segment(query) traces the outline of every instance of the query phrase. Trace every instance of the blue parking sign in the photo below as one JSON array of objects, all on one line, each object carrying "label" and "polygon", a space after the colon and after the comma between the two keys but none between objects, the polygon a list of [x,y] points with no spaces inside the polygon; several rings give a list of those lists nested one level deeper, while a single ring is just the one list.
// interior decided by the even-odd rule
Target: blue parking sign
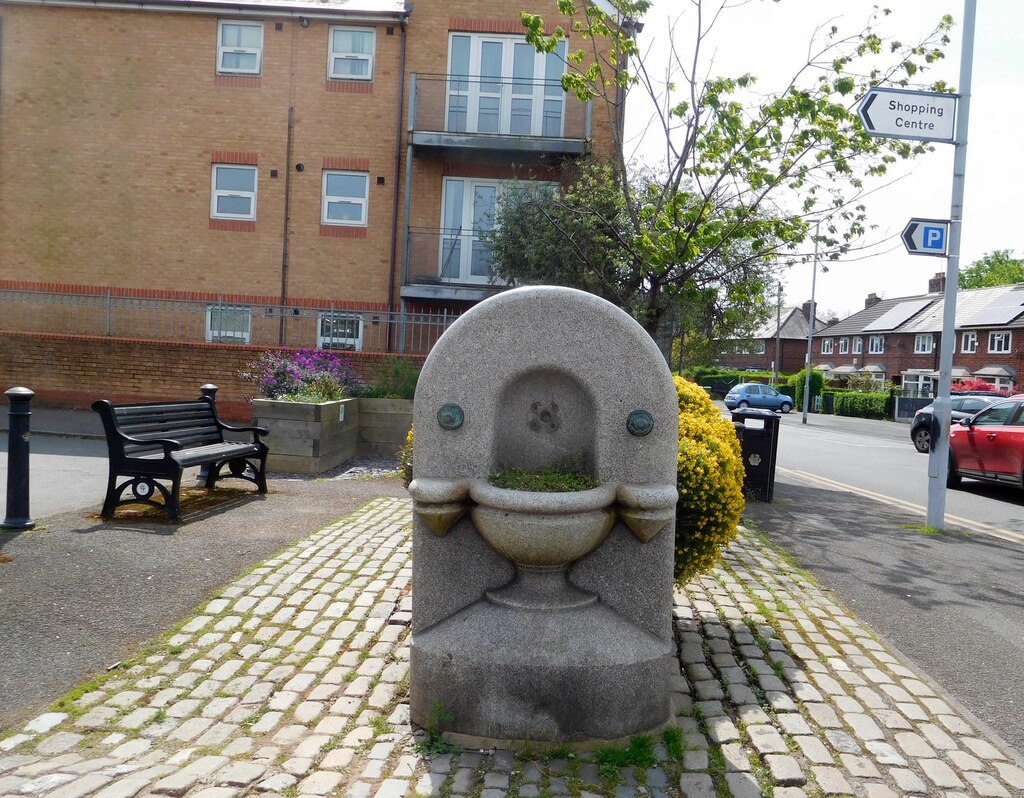
[{"label": "blue parking sign", "polygon": [[926,250],[938,252],[945,252],[945,226],[931,226],[927,225],[923,227],[922,236],[922,248]]}]

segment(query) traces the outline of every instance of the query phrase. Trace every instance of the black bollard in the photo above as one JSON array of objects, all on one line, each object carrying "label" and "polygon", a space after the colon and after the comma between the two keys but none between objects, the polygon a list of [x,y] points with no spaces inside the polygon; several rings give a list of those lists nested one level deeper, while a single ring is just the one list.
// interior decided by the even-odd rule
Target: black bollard
[{"label": "black bollard", "polygon": [[[216,384],[208,383],[201,386],[199,390],[202,397],[209,397],[215,403],[218,388]],[[209,464],[201,464],[197,478],[197,482],[204,484],[208,476],[209,468]]]},{"label": "black bollard", "polygon": [[29,436],[30,402],[35,395],[32,390],[22,387],[15,387],[5,392],[10,402],[9,421],[8,460],[6,516],[1,528],[22,530],[34,528],[35,524],[29,516],[29,457],[30,453]]}]

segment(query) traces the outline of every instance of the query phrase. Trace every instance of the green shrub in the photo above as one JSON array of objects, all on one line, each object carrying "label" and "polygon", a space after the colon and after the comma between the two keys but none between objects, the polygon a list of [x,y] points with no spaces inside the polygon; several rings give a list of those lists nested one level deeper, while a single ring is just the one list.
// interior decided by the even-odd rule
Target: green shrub
[{"label": "green shrub", "polygon": [[679,404],[679,449],[677,465],[677,485],[679,492],[677,511],[675,551],[675,575],[678,582],[684,583],[696,575],[710,570],[720,558],[722,548],[735,537],[744,505],[744,469],[739,441],[732,423],[723,417],[699,385],[677,377],[675,382]]},{"label": "green shrub", "polygon": [[563,466],[550,466],[536,470],[509,468],[494,469],[489,476],[489,483],[497,487],[521,491],[546,492],[566,492],[587,490],[600,486],[600,480],[584,472],[578,464],[569,463]]},{"label": "green shrub", "polygon": [[836,415],[845,416],[867,418],[884,419],[888,417],[888,408],[890,401],[890,395],[886,393],[875,393],[849,392],[847,393],[836,394],[834,407]]},{"label": "green shrub", "polygon": [[[803,410],[804,387],[806,379],[807,370],[806,368],[791,377],[791,382],[793,393],[789,395],[792,395],[795,401],[797,409]],[[824,381],[823,374],[820,370],[812,369],[810,379],[810,391],[809,395],[812,408],[813,406],[814,397],[821,395],[823,389]]]},{"label": "green shrub", "polygon": [[407,358],[397,357],[386,357],[373,372],[372,377],[360,392],[360,396],[371,398],[390,398],[413,399],[420,372],[416,365]]}]

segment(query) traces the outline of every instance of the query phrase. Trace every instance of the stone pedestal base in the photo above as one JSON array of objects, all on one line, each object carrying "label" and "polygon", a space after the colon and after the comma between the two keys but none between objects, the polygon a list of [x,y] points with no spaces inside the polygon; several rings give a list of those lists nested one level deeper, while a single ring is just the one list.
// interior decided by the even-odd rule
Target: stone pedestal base
[{"label": "stone pedestal base", "polygon": [[670,716],[670,672],[674,654],[672,644],[644,631],[600,603],[568,609],[526,612],[481,600],[429,629],[413,634],[411,649],[411,718],[426,727],[435,704],[455,719],[440,729],[484,741],[551,741],[614,740],[659,728]]}]

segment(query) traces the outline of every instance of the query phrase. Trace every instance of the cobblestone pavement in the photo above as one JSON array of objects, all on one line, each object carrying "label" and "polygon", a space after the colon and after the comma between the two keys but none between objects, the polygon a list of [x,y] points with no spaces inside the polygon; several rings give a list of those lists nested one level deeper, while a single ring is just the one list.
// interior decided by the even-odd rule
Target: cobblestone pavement
[{"label": "cobblestone pavement", "polygon": [[783,556],[747,532],[729,550],[723,566],[677,593],[675,611],[681,667],[676,683],[676,722],[655,739],[637,738],[629,748],[598,753],[477,751],[448,751],[436,733],[410,727],[407,702],[411,574],[410,502],[384,497],[297,544],[226,587],[193,618],[116,670],[88,683],[21,727],[0,733],[0,796],[60,798],[159,796],[203,798],[330,796],[559,796],[819,796],[1024,796],[1024,770],[879,642]]}]

